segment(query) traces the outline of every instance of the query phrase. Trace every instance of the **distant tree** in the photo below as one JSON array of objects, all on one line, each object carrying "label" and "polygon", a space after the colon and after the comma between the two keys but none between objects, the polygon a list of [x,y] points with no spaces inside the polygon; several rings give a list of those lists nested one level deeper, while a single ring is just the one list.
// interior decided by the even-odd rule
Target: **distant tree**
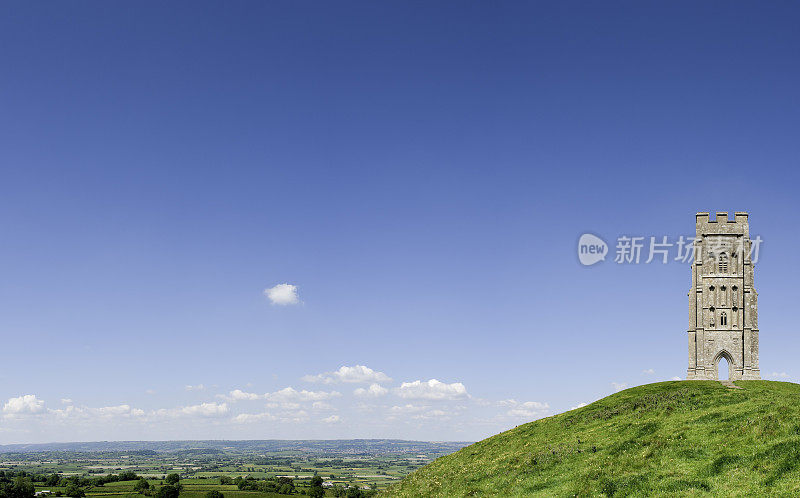
[{"label": "distant tree", "polygon": [[132,471],[125,471],[118,474],[117,479],[120,481],[130,481],[138,479],[138,477],[136,473]]},{"label": "distant tree", "polygon": [[81,487],[74,483],[71,483],[66,486],[65,494],[67,497],[74,498],[82,498],[86,496],[85,491]]},{"label": "distant tree", "polygon": [[[35,488],[30,478],[19,475],[13,481],[7,480],[0,481],[0,498],[32,498],[35,492]],[[8,476],[14,475],[9,473]]]},{"label": "distant tree", "polygon": [[323,479],[319,476],[314,476],[310,482],[310,488],[307,494],[313,498],[320,498],[324,497]]},{"label": "distant tree", "polygon": [[220,484],[225,485],[229,485],[233,483],[233,481],[231,477],[227,476],[222,476],[218,479],[220,480]]},{"label": "distant tree", "polygon": [[176,473],[172,473],[167,475],[164,482],[167,484],[172,485],[178,484],[180,480],[180,475]]},{"label": "distant tree", "polygon": [[222,492],[215,490],[211,490],[213,491],[209,491],[205,494],[205,498],[224,498],[224,496]]},{"label": "distant tree", "polygon": [[156,498],[178,498],[180,493],[180,489],[176,486],[170,485],[164,485],[158,490],[156,494]]},{"label": "distant tree", "polygon": [[134,491],[138,493],[143,494],[147,493],[150,489],[150,485],[146,479],[144,478],[140,478],[136,483],[134,486]]},{"label": "distant tree", "polygon": [[336,484],[331,489],[334,497],[341,498],[346,496],[347,491],[340,485]]},{"label": "distant tree", "polygon": [[58,486],[59,482],[60,482],[61,478],[58,474],[55,473],[48,476],[45,481],[45,485],[48,486]]}]

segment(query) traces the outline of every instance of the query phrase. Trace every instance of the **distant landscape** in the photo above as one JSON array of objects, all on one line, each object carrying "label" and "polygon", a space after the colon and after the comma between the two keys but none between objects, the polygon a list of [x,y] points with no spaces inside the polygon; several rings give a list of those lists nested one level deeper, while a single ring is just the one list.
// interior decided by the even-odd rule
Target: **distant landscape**
[{"label": "distant landscape", "polygon": [[216,491],[227,497],[252,498],[291,494],[312,494],[312,480],[316,477],[328,496],[369,496],[439,457],[456,451],[471,443],[387,440],[252,440],[76,442],[65,443],[0,445],[0,468],[2,479],[9,487],[15,482],[30,482],[40,495],[69,496],[132,496],[150,495],[167,498],[170,491],[177,486],[181,496],[200,498]]}]

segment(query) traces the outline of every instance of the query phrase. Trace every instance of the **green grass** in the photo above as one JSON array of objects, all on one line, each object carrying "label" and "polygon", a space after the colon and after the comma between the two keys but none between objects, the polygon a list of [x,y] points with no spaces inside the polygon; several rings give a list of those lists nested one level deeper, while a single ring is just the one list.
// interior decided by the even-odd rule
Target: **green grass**
[{"label": "green grass", "polygon": [[711,381],[673,381],[640,386],[614,394],[585,407],[523,425],[474,444],[423,467],[388,489],[383,495],[392,497],[531,496],[789,496],[800,494],[800,384],[763,381],[741,381],[736,384],[744,389],[730,389]]}]

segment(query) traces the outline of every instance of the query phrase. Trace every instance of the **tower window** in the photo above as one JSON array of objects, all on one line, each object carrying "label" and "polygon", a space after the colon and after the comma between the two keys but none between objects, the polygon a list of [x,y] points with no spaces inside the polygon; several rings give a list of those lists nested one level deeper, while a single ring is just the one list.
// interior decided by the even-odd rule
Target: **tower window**
[{"label": "tower window", "polygon": [[726,290],[726,286],[722,285],[724,286],[721,286],[721,290],[724,291]]},{"label": "tower window", "polygon": [[719,257],[718,264],[718,269],[719,273],[727,273],[728,271],[728,257],[726,253],[721,253]]},{"label": "tower window", "polygon": [[715,306],[714,308],[713,306],[709,308],[709,311],[714,312],[715,310]]},{"label": "tower window", "polygon": [[710,291],[714,291],[715,290],[715,286],[711,285],[709,288]]},{"label": "tower window", "polygon": [[720,316],[720,324],[724,326],[725,325],[727,325],[727,314],[724,312],[722,312]]}]

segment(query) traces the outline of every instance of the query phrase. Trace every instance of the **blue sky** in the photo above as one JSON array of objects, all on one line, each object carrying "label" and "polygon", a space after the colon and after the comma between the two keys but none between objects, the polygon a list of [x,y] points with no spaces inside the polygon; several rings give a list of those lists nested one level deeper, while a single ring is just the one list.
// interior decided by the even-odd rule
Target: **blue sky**
[{"label": "blue sky", "polygon": [[[117,2],[15,2],[0,7],[0,328],[4,353],[0,368],[0,443],[110,439],[384,437],[471,440],[602,397],[618,388],[686,375],[688,264],[618,265],[609,260],[587,269],[578,263],[575,243],[584,231],[613,243],[619,235],[692,235],[695,211],[749,211],[752,234],[764,239],[756,276],[760,313],[762,375],[797,381],[795,258],[800,119],[799,6],[789,2],[762,4],[734,2],[472,2]],[[296,286],[298,303],[273,305],[263,291],[281,283]]]}]

